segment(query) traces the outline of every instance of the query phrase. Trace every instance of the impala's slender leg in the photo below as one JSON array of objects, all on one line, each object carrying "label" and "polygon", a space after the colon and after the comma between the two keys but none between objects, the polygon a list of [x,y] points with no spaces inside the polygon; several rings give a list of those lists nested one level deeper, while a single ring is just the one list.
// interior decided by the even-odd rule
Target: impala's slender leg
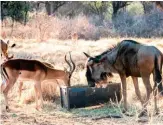
[{"label": "impala's slender leg", "polygon": [[127,110],[127,90],[126,77],[124,74],[120,74],[120,76],[122,83],[122,89],[124,90],[122,90],[124,102],[124,108],[126,112]]},{"label": "impala's slender leg", "polygon": [[6,87],[6,82],[2,82],[1,85],[1,92],[3,92]]},{"label": "impala's slender leg", "polygon": [[6,110],[7,111],[9,111],[8,98],[8,93],[9,91],[13,86],[16,80],[8,80],[8,83],[6,87],[3,92],[5,100]]},{"label": "impala's slender leg", "polygon": [[[35,86],[34,84],[35,92],[36,105],[36,109],[39,110],[41,107],[42,109],[43,103],[43,101],[41,87],[41,82],[39,81],[40,82],[36,81],[35,82]],[[41,102],[40,101],[40,106],[39,104],[38,100],[39,102],[39,97]]]},{"label": "impala's slender leg", "polygon": [[38,88],[36,83],[34,83],[35,95],[36,108],[38,111]]},{"label": "impala's slender leg", "polygon": [[144,101],[142,99],[140,91],[138,82],[138,78],[133,76],[132,75],[133,84],[134,82],[135,92],[143,107]]},{"label": "impala's slender leg", "polygon": [[20,102],[22,90],[23,82],[21,80],[19,83],[19,91],[18,89],[19,93],[19,98],[18,98]]},{"label": "impala's slender leg", "polygon": [[41,82],[38,82],[38,90],[40,101],[40,105],[39,105],[41,109],[43,106],[43,99],[42,95]]}]

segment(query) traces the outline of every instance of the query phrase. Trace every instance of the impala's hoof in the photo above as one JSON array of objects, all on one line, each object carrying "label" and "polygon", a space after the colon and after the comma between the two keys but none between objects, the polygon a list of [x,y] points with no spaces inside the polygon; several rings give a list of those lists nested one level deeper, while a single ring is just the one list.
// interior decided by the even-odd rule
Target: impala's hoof
[{"label": "impala's hoof", "polygon": [[153,114],[158,115],[160,114],[159,109],[155,109],[155,113]]},{"label": "impala's hoof", "polygon": [[38,111],[42,111],[42,107],[41,106],[37,106],[34,108]]},{"label": "impala's hoof", "polygon": [[10,111],[9,106],[6,106],[6,111],[9,112]]},{"label": "impala's hoof", "polygon": [[123,109],[122,112],[124,115],[127,111],[127,109]]},{"label": "impala's hoof", "polygon": [[148,114],[147,109],[144,109],[144,110],[140,112],[138,116],[139,118],[143,116],[148,116]]}]

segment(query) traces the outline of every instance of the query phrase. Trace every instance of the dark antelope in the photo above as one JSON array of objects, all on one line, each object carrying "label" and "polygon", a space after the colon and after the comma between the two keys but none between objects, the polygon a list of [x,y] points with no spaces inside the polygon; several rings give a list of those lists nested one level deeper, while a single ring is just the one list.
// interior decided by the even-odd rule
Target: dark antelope
[{"label": "dark antelope", "polygon": [[[65,54],[65,59],[66,63],[70,66],[70,70],[69,72],[52,68],[47,65],[46,64],[36,60],[32,60],[16,59],[12,59],[7,61],[2,64],[1,65],[1,69],[3,80],[6,84],[6,86],[3,91],[2,89],[5,98],[6,108],[7,111],[9,108],[8,104],[8,100],[7,96],[9,91],[15,83],[17,80],[17,79],[21,81],[26,80],[30,80],[34,81],[35,94],[36,102],[36,108],[37,110],[41,109],[43,105],[43,101],[41,88],[41,84],[42,82],[51,81],[55,83],[57,79],[62,80],[66,86],[70,86],[70,80],[71,76],[75,69],[75,65],[73,61],[72,62],[71,54],[70,55],[70,59],[71,63],[66,59],[66,55]],[[3,82],[2,85],[5,85]],[[40,105],[39,102],[39,98],[40,100]],[[72,66],[71,64],[72,63]]]},{"label": "dark antelope", "polygon": [[[123,92],[122,91],[124,102],[124,109],[127,110],[127,95],[126,86],[127,88],[126,81],[126,77],[131,76],[134,84],[136,94],[144,108],[144,110],[150,97],[151,91],[152,93],[152,88],[150,82],[150,76],[153,72],[153,80],[155,84],[154,85],[153,90],[154,94],[155,110],[157,113],[157,106],[156,97],[157,91],[155,91],[157,86],[160,93],[163,95],[162,88],[162,79],[161,72],[162,74],[163,55],[156,47],[152,46],[148,46],[135,42],[137,41],[129,40],[124,40],[115,47],[110,50],[106,51],[99,55],[94,57],[89,56],[88,54],[84,53],[88,58],[87,63],[86,61],[87,71],[86,76],[89,84],[94,85],[92,84],[94,81],[97,82],[101,80],[101,74],[105,72],[107,72],[118,73],[121,79],[122,84]],[[142,99],[139,88],[138,83],[138,77],[142,77],[146,90],[147,94],[147,96],[145,100]]]}]

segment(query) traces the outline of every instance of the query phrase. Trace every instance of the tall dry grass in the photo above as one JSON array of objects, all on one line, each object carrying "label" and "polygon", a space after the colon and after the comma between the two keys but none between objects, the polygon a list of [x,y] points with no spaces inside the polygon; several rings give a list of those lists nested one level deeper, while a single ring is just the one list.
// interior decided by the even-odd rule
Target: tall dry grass
[{"label": "tall dry grass", "polygon": [[5,36],[7,38],[13,39],[21,41],[25,39],[36,41],[38,42],[43,41],[47,41],[47,39],[54,39],[65,40],[70,39],[72,38],[72,34],[76,33],[78,35],[78,39],[91,40],[98,40],[102,38],[126,37],[142,37],[147,38],[158,37],[162,37],[163,33],[163,20],[162,22],[163,16],[163,12],[156,9],[151,12],[152,13],[141,15],[134,15],[128,12],[119,13],[114,21],[108,20],[104,20],[102,25],[96,25],[96,19],[83,15],[79,15],[73,18],[64,17],[50,16],[49,16],[44,13],[30,14],[29,19],[29,20],[25,26],[17,21],[14,25],[14,27],[10,27],[12,26],[12,21],[8,18],[5,20],[1,21],[1,37]]}]

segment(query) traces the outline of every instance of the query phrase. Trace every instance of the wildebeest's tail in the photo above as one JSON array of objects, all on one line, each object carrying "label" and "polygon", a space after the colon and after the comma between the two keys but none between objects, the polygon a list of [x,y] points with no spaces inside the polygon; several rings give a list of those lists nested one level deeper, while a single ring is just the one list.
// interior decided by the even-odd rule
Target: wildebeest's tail
[{"label": "wildebeest's tail", "polygon": [[[162,70],[162,61],[163,63],[162,59],[162,55],[160,56],[155,56],[154,65],[155,63],[154,73],[155,77],[154,75],[155,81],[155,86],[158,86],[158,90],[161,95],[163,95],[163,91],[162,82],[162,78],[161,74]],[[158,58],[161,57],[161,59]]]}]

